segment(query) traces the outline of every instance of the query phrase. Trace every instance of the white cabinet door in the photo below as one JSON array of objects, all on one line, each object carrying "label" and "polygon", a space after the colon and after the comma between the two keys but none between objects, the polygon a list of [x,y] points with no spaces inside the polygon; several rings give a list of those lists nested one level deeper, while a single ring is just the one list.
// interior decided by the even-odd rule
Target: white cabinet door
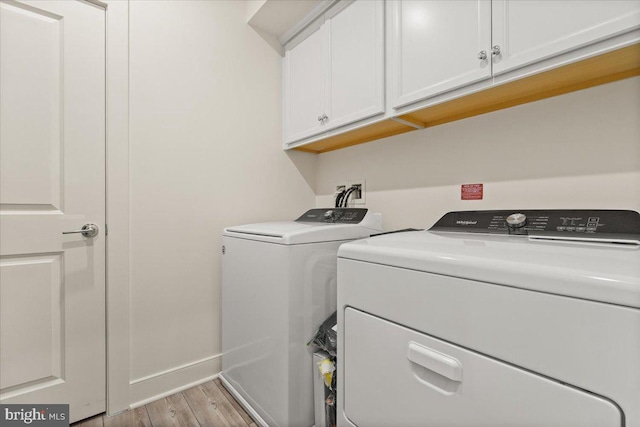
[{"label": "white cabinet door", "polygon": [[342,10],[338,9],[327,16],[326,22],[330,55],[328,97],[329,105],[326,113],[328,117],[326,124],[328,128],[334,128],[384,112],[384,5],[382,1],[361,0],[350,3]]},{"label": "white cabinet door", "polygon": [[291,47],[288,47],[285,53],[285,69],[284,73],[285,91],[285,142],[293,142],[324,131],[323,121],[318,119],[325,113],[326,57],[325,44],[323,38],[324,32],[320,22],[307,29],[300,42]]},{"label": "white cabinet door", "polygon": [[581,47],[640,27],[640,1],[636,0],[615,1],[611,0],[494,0],[492,9],[493,27],[493,44],[500,48],[500,55],[494,57],[493,71],[495,75]]},{"label": "white cabinet door", "polygon": [[[105,110],[105,10],[85,2],[57,1],[3,1],[0,6],[0,401],[4,404],[69,404],[71,422],[105,411]],[[89,223],[97,224],[99,232],[92,236],[61,233],[76,230]]]},{"label": "white cabinet door", "polygon": [[[491,4],[490,0],[458,1],[441,0],[437,1],[398,0],[390,3],[392,20],[392,80],[395,84],[393,99],[393,107],[399,107],[481,80],[491,77]],[[480,59],[479,55],[483,50],[487,54],[486,59]]]},{"label": "white cabinet door", "polygon": [[332,8],[286,47],[284,65],[285,143],[292,143],[384,112],[384,0],[357,0],[341,2]]}]

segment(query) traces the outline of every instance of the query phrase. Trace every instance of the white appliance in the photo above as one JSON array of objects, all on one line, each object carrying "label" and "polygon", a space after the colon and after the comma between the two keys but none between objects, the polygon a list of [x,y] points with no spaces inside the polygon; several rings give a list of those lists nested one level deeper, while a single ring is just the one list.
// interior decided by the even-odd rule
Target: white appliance
[{"label": "white appliance", "polygon": [[451,212],[428,231],[382,235],[340,246],[338,265],[338,426],[379,427],[429,426],[446,427],[549,427],[639,427],[640,419],[640,214],[630,211],[509,211]]},{"label": "white appliance", "polygon": [[311,427],[314,423],[312,354],[307,346],[322,322],[336,310],[336,267],[338,247],[345,242],[366,237],[381,231],[381,216],[365,209],[349,208],[311,209],[295,221],[254,224],[226,228],[223,233],[222,264],[222,382],[261,425],[275,427]]}]

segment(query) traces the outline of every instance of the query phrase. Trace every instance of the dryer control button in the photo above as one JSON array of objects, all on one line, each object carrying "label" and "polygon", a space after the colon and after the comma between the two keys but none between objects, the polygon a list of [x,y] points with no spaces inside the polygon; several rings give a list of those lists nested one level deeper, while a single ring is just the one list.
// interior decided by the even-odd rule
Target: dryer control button
[{"label": "dryer control button", "polygon": [[512,229],[517,229],[525,226],[527,222],[527,216],[521,213],[515,213],[510,215],[506,218],[506,220],[507,226]]}]

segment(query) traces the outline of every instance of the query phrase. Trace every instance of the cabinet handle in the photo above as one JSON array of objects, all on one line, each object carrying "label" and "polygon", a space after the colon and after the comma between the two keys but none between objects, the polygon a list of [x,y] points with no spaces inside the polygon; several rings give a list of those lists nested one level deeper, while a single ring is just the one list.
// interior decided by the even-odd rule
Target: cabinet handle
[{"label": "cabinet handle", "polygon": [[328,121],[328,118],[326,114],[323,114],[322,119],[323,119],[322,123],[324,124],[325,121]]},{"label": "cabinet handle", "polygon": [[500,55],[501,51],[501,49],[499,45],[494,45],[492,48],[492,54],[493,56],[497,56]]},{"label": "cabinet handle", "polygon": [[487,59],[487,52],[484,50],[483,50],[479,52],[477,58],[478,56],[478,59],[483,61]]},{"label": "cabinet handle", "polygon": [[318,116],[318,121],[322,122],[323,120],[323,116]]}]

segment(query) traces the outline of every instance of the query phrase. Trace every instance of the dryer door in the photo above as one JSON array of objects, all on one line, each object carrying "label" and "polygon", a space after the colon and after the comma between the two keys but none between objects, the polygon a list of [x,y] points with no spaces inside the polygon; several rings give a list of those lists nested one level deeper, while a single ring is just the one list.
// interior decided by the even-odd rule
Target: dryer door
[{"label": "dryer door", "polygon": [[356,425],[370,427],[407,426],[540,427],[544,426],[565,427],[621,427],[622,415],[616,405],[600,397],[536,374],[445,342],[348,307],[345,311],[345,389],[344,403],[346,417]]}]

